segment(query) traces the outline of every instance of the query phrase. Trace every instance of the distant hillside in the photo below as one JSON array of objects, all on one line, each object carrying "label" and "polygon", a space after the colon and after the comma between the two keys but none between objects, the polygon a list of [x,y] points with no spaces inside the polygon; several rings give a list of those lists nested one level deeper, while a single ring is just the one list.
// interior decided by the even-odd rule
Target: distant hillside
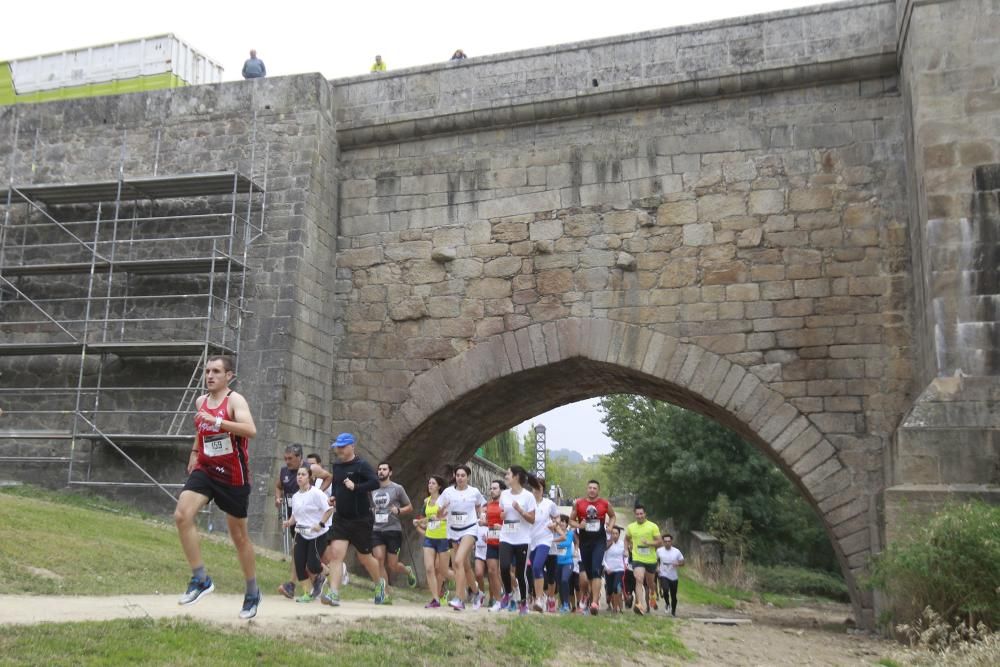
[{"label": "distant hillside", "polygon": [[582,463],[585,459],[581,454],[573,450],[567,449],[548,450],[550,458],[564,460],[570,463]]}]

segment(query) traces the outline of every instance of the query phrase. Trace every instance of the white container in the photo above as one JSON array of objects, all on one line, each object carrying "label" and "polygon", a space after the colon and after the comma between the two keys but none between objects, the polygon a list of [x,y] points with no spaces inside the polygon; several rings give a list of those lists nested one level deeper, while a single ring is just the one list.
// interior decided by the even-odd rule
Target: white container
[{"label": "white container", "polygon": [[18,95],[91,84],[101,84],[117,81],[155,77],[167,82],[164,87],[222,82],[223,67],[171,34],[127,41],[9,61],[15,90]]}]

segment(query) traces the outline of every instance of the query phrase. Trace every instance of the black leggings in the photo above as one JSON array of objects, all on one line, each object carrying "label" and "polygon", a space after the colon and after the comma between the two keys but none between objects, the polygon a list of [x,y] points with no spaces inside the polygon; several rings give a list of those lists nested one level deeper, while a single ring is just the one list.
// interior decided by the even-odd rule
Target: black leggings
[{"label": "black leggings", "polygon": [[528,551],[528,544],[516,545],[500,542],[500,573],[505,593],[509,595],[513,593],[510,570],[513,563],[514,567],[522,603],[527,603],[527,587],[525,573]]},{"label": "black leggings", "polygon": [[677,600],[678,580],[672,580],[665,577],[659,577],[660,586],[665,606],[669,605],[671,609],[671,612],[676,612],[677,604]]},{"label": "black leggings", "polygon": [[329,532],[312,539],[306,539],[300,534],[296,534],[293,557],[297,576],[299,581],[305,581],[308,577],[308,571],[315,575],[321,573],[322,569],[321,556],[326,549]]}]

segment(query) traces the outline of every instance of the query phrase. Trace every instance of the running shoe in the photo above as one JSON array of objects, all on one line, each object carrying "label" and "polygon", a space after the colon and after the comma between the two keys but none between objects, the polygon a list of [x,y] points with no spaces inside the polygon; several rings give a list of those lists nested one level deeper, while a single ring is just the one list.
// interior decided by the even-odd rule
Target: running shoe
[{"label": "running shoe", "polygon": [[178,599],[178,604],[182,605],[186,605],[195,603],[203,597],[214,591],[214,585],[211,578],[206,576],[205,580],[200,580],[194,577],[192,577],[185,593]]},{"label": "running shoe", "polygon": [[430,609],[435,609],[441,607],[440,603],[437,598],[432,598],[430,602],[425,605],[425,608]]},{"label": "running shoe", "polygon": [[518,612],[519,616],[524,616],[528,614],[528,608],[526,603],[521,603],[519,606]]},{"label": "running shoe", "polygon": [[295,584],[292,582],[286,582],[278,585],[278,592],[285,597],[289,599],[295,599]]},{"label": "running shoe", "polygon": [[407,579],[409,587],[413,588],[417,586],[418,581],[412,566],[406,565],[405,567],[406,571]]},{"label": "running shoe", "polygon": [[330,592],[321,596],[320,600],[322,604],[333,607],[337,607],[340,606],[340,599],[339,592],[335,592],[331,590]]},{"label": "running shoe", "polygon": [[319,598],[322,593],[323,588],[325,584],[326,578],[322,575],[317,575],[314,580],[313,587],[310,596],[313,598]]},{"label": "running shoe", "polygon": [[485,595],[481,592],[475,596],[472,606],[473,610],[478,610],[482,607],[485,600]]},{"label": "running shoe", "polygon": [[465,609],[465,605],[463,601],[456,597],[449,601],[448,605],[457,611],[462,611]]},{"label": "running shoe", "polygon": [[590,604],[590,614],[593,616],[597,616],[599,612],[599,605],[595,602]]},{"label": "running shoe", "polygon": [[570,612],[570,608],[568,603],[563,603],[559,609],[559,613],[562,614],[569,614]]},{"label": "running shoe", "polygon": [[314,596],[309,593],[305,593],[295,598],[295,602],[300,603],[310,603],[315,600]]},{"label": "running shoe", "polygon": [[489,611],[494,613],[502,611],[504,607],[502,605],[500,600],[496,601],[490,606]]},{"label": "running shoe", "polygon": [[385,579],[380,578],[378,582],[375,587],[374,604],[381,604],[384,602],[386,595],[386,583]]},{"label": "running shoe", "polygon": [[510,612],[516,612],[518,609],[518,605],[516,601],[512,598],[511,598],[507,606],[507,611]]},{"label": "running shoe", "polygon": [[635,614],[642,616],[644,613],[639,604],[635,604],[634,606],[633,604],[633,610]]},{"label": "running shoe", "polygon": [[651,606],[652,610],[658,610],[658,604],[656,598],[654,597],[655,598],[651,598]]},{"label": "running shoe", "polygon": [[544,613],[545,608],[541,600],[536,598],[531,606],[532,610],[540,613]]},{"label": "running shoe", "polygon": [[557,603],[555,597],[549,597],[547,604],[547,609],[548,613],[555,613],[557,609]]},{"label": "running shoe", "polygon": [[250,619],[256,616],[262,596],[259,590],[256,595],[246,594],[244,600],[239,616],[242,619]]}]

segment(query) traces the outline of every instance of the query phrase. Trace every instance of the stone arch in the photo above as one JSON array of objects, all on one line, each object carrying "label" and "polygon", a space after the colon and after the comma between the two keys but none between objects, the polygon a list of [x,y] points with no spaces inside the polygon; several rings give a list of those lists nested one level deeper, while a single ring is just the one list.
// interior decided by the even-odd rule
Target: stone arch
[{"label": "stone arch", "polygon": [[489,436],[554,407],[608,393],[637,393],[698,411],[730,427],[751,442],[784,471],[820,516],[840,563],[860,622],[871,622],[872,597],[856,585],[871,550],[868,510],[871,501],[859,487],[852,487],[852,474],[824,433],[782,395],[754,373],[694,343],[638,325],[602,319],[569,318],[533,325],[485,338],[460,355],[444,361],[417,377],[409,386],[409,399],[380,427],[375,440],[385,445],[400,481],[412,488],[442,461],[466,459]]}]

